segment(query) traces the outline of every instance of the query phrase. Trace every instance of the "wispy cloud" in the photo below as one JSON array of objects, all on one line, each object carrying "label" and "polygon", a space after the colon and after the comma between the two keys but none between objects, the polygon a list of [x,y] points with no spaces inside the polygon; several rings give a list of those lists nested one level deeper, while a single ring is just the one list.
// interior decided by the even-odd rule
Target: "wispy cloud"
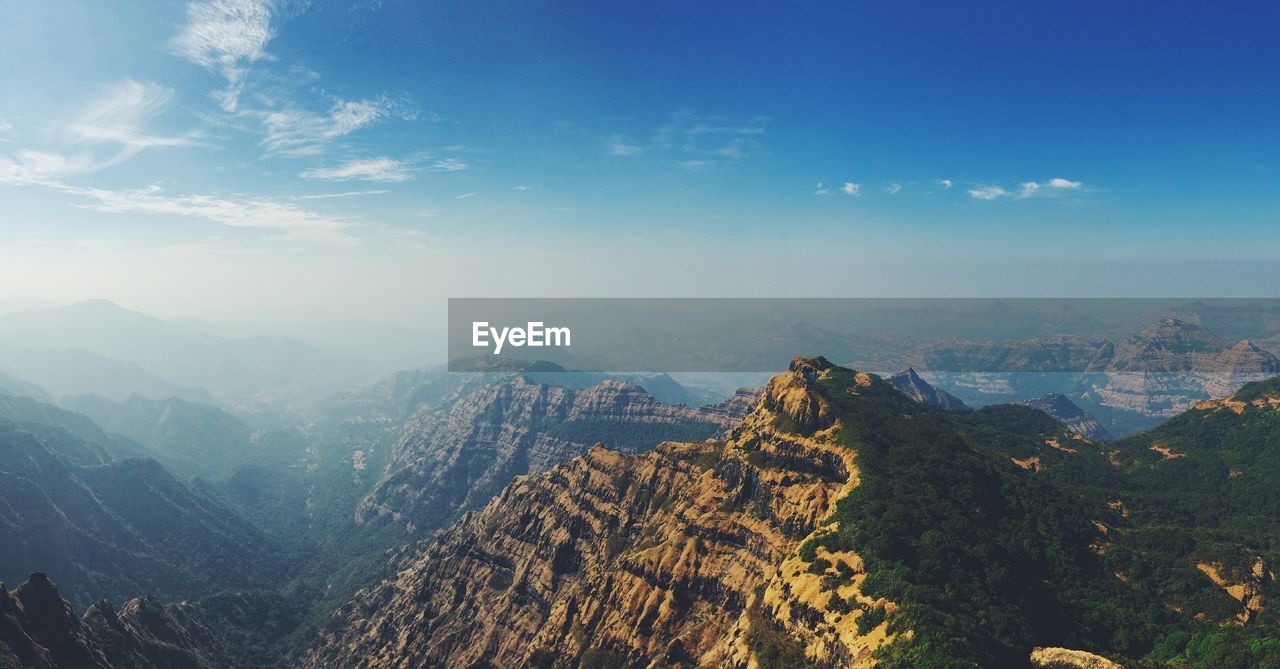
[{"label": "wispy cloud", "polygon": [[75,138],[89,142],[115,143],[133,152],[152,147],[168,147],[191,145],[194,141],[194,135],[167,137],[150,133],[141,125],[154,118],[171,104],[175,96],[173,90],[153,83],[127,80],[103,87],[102,95],[88,106],[68,128]]},{"label": "wispy cloud", "polygon": [[847,195],[856,197],[860,195],[861,185],[853,182],[845,182],[841,187],[841,192]]},{"label": "wispy cloud", "polygon": [[60,153],[29,150],[21,150],[10,156],[0,156],[0,184],[17,185],[45,185],[54,184],[67,177],[92,171],[99,164],[89,152]]},{"label": "wispy cloud", "polygon": [[950,179],[941,179],[937,182],[944,190],[952,188],[954,182]]},{"label": "wispy cloud", "polygon": [[480,194],[477,192],[467,192],[459,195],[454,199],[460,200],[474,198]]},{"label": "wispy cloud", "polygon": [[169,48],[176,54],[207,69],[218,71],[227,81],[226,89],[214,94],[215,98],[228,113],[236,111],[249,69],[257,61],[269,58],[266,48],[274,34],[271,23],[278,4],[273,0],[201,0],[188,3],[186,7],[187,21],[181,31],[169,41]]},{"label": "wispy cloud", "polygon": [[815,187],[814,195],[825,195],[830,194],[830,190],[826,187],[823,182],[818,182]]},{"label": "wispy cloud", "polygon": [[885,188],[886,192],[891,195],[899,193],[903,189],[902,185],[898,183],[892,183]]},{"label": "wispy cloud", "polygon": [[64,190],[91,200],[85,207],[95,211],[111,213],[138,213],[200,219],[228,227],[261,229],[273,232],[273,239],[335,245],[351,244],[356,240],[345,232],[349,224],[340,218],[304,209],[292,203],[264,198],[223,197],[210,195],[170,195],[156,184],[145,188],[116,190],[93,188],[77,188]]},{"label": "wispy cloud", "polygon": [[513,190],[520,191],[528,191],[532,189],[530,186],[522,184],[513,187]]},{"label": "wispy cloud", "polygon": [[753,118],[744,122],[729,121],[717,116],[704,117],[689,111],[683,111],[672,115],[671,119],[654,133],[651,143],[655,150],[681,153],[692,156],[678,161],[683,165],[697,161],[699,167],[710,167],[719,163],[741,161],[759,152],[758,138],[765,134],[764,119]]},{"label": "wispy cloud", "polygon": [[299,200],[313,200],[336,199],[386,194],[388,190],[366,190],[362,191],[353,191],[333,193],[327,193],[295,196]]},{"label": "wispy cloud", "polygon": [[412,174],[408,167],[400,161],[385,157],[349,160],[335,167],[313,168],[302,172],[299,177],[324,180],[360,180],[382,182],[402,182],[412,179]]},{"label": "wispy cloud", "polygon": [[454,158],[447,158],[438,160],[431,164],[431,170],[435,171],[450,172],[467,170],[470,166],[464,161]]},{"label": "wispy cloud", "polygon": [[325,144],[393,114],[395,106],[385,98],[354,101],[337,100],[326,115],[295,107],[263,113],[262,117],[265,133],[261,143],[269,151],[298,156],[315,155],[321,153]]},{"label": "wispy cloud", "polygon": [[120,163],[148,148],[186,146],[195,144],[197,135],[193,133],[177,136],[168,136],[150,132],[145,126],[170,106],[174,97],[173,90],[152,83],[127,80],[102,87],[99,95],[71,120],[54,123],[48,148],[23,148],[10,155],[0,157],[0,183],[33,184],[52,182],[96,171]]},{"label": "wispy cloud", "polygon": [[605,150],[610,156],[625,157],[629,157],[641,155],[644,151],[643,147],[636,143],[626,136],[620,135],[615,135],[605,140],[604,144]]},{"label": "wispy cloud", "polygon": [[1028,181],[1021,184],[1018,198],[1024,198],[1040,196],[1050,196],[1061,195],[1073,191],[1079,191],[1084,187],[1084,183],[1061,178],[1053,178],[1043,182]]},{"label": "wispy cloud", "polygon": [[988,185],[986,186],[979,186],[967,191],[970,196],[975,199],[990,201],[1005,197],[1011,194],[1003,188],[997,185]]},{"label": "wispy cloud", "polygon": [[643,155],[665,155],[681,168],[694,171],[708,169],[720,164],[745,160],[760,152],[758,138],[765,133],[764,120],[756,117],[743,122],[731,122],[716,116],[703,116],[687,111],[674,113],[667,122],[656,129],[647,139],[637,140],[626,134],[615,134],[604,139],[601,146],[608,155],[619,157],[633,157]]}]

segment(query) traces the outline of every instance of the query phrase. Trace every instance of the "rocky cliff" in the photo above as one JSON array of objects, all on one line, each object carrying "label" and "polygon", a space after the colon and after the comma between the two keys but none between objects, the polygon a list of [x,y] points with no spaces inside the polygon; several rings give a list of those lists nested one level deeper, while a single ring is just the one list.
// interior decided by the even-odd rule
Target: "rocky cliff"
[{"label": "rocky cliff", "polygon": [[675,444],[632,455],[597,447],[541,474],[520,477],[485,507],[395,559],[396,574],[343,606],[296,664],[307,667],[708,667],[1133,666],[1253,666],[1279,658],[1270,645],[1278,638],[1272,542],[1280,512],[1269,490],[1280,470],[1273,448],[1280,381],[1251,385],[1225,401],[1207,402],[1154,431],[1109,444],[1090,440],[1027,406],[993,405],[974,411],[949,411],[909,399],[880,378],[831,365],[821,358],[801,358],[769,383],[751,414],[720,439]]},{"label": "rocky cliff", "polygon": [[637,385],[608,379],[583,390],[540,383],[521,375],[482,387],[444,408],[426,406],[405,422],[380,478],[357,508],[357,519],[363,523],[395,523],[411,536],[423,536],[456,518],[463,511],[482,506],[517,476],[539,473],[585,452],[593,443],[600,442],[623,453],[649,449],[666,439],[703,439],[720,433],[741,419],[748,407],[751,395],[748,390],[725,402],[699,409],[660,403]]},{"label": "rocky cliff", "polygon": [[[629,456],[599,447],[543,474],[519,479],[483,510],[468,515],[404,564],[398,576],[364,594],[337,614],[338,628],[304,659],[305,666],[339,666],[345,658],[359,658],[360,666],[572,666],[587,661],[747,667],[761,646],[806,647],[823,658],[865,658],[889,637],[885,631],[862,639],[856,631],[857,610],[831,609],[822,583],[861,567],[856,554],[822,556],[830,575],[791,555],[805,538],[820,530],[835,501],[858,481],[850,452],[834,444],[829,401],[812,386],[831,367],[824,359],[797,360],[788,373],[772,380],[752,414],[723,440],[664,444],[656,450]],[[852,596],[858,589],[856,577],[845,586]]]}]

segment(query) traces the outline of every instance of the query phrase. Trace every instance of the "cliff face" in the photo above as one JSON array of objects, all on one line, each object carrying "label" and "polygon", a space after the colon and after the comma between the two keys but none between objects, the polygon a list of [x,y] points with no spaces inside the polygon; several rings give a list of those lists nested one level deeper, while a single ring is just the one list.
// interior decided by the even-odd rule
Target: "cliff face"
[{"label": "cliff face", "polygon": [[[367,667],[568,666],[587,661],[661,662],[671,666],[749,666],[755,649],[795,634],[821,658],[864,658],[878,642],[855,640],[854,614],[827,611],[827,597],[817,596],[828,576],[786,561],[803,539],[819,531],[834,502],[858,481],[849,450],[835,446],[828,400],[812,386],[831,367],[824,359],[798,360],[789,372],[773,379],[753,412],[722,441],[668,444],[632,457],[598,447],[543,474],[519,479],[481,511],[469,514],[406,562],[400,573],[338,612],[339,626],[303,659],[304,667],[340,666],[354,658]],[[831,570],[859,569],[858,557],[849,553],[827,561]],[[779,573],[779,566],[800,569],[802,574]]]},{"label": "cliff face", "polygon": [[484,386],[445,408],[425,408],[407,421],[392,449],[384,473],[356,510],[359,523],[396,523],[408,534],[422,536],[456,518],[463,511],[480,507],[518,476],[539,473],[583,453],[598,441],[619,451],[630,452],[651,448],[665,439],[702,439],[719,434],[742,418],[747,407],[745,394],[721,404],[699,409],[659,403],[639,386],[609,379],[584,390],[538,383],[519,375],[507,381]]},{"label": "cliff face", "polygon": [[[292,660],[302,667],[771,667],[1061,666],[1103,666],[1172,661],[1187,651],[1187,631],[1212,626],[1247,647],[1261,649],[1277,619],[1271,543],[1279,513],[1272,492],[1280,466],[1273,449],[1280,380],[1250,385],[1226,401],[1208,402],[1150,432],[1110,444],[1067,431],[1046,413],[1015,405],[993,405],[974,411],[949,411],[911,400],[878,377],[801,357],[768,384],[754,410],[722,439],[673,443],[632,456],[597,447],[541,474],[520,477],[484,508],[397,557],[395,575],[341,607],[314,644]],[[1190,667],[1224,666],[1211,659]]]}]

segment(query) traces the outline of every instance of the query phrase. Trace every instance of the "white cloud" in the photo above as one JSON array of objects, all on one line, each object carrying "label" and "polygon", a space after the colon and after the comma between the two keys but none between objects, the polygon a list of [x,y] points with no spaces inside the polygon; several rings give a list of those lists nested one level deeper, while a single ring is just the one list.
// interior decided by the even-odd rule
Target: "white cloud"
[{"label": "white cloud", "polygon": [[298,196],[294,199],[303,200],[341,199],[345,198],[385,194],[390,191],[385,190],[367,190],[363,191],[355,191],[332,193],[327,193]]},{"label": "white cloud", "polygon": [[87,150],[68,154],[28,150],[22,150],[11,156],[0,156],[0,184],[19,185],[29,184],[54,185],[62,178],[91,171],[96,168],[97,163],[92,155]]},{"label": "white cloud", "polygon": [[195,144],[195,133],[178,136],[165,136],[149,132],[144,126],[167,108],[175,97],[172,90],[152,83],[126,80],[101,87],[103,91],[69,122],[57,122],[52,125],[51,142],[53,148],[21,149],[8,156],[0,156],[0,183],[56,185],[61,179],[89,173],[120,163],[148,148],[188,146]]},{"label": "white cloud", "polygon": [[817,182],[814,193],[816,195],[826,195],[830,193],[829,189],[825,187],[823,182]]},{"label": "white cloud", "polygon": [[304,209],[292,203],[262,198],[242,198],[205,195],[168,195],[158,185],[137,189],[113,190],[94,188],[76,188],[63,190],[92,200],[84,207],[97,211],[111,213],[140,213],[201,219],[228,227],[261,229],[274,231],[277,239],[325,244],[349,244],[356,241],[344,231],[349,225],[342,219]]},{"label": "white cloud", "polygon": [[3,117],[0,117],[0,132],[6,132],[11,131],[13,127],[11,122],[7,119]]},{"label": "white cloud", "polygon": [[262,114],[265,131],[261,144],[269,151],[295,155],[315,155],[321,152],[325,143],[353,132],[391,114],[392,106],[385,98],[355,101],[337,100],[326,115],[294,107]]},{"label": "white cloud", "polygon": [[90,104],[68,128],[74,138],[89,142],[115,143],[135,152],[144,148],[182,146],[193,144],[193,136],[167,137],[150,134],[140,125],[152,119],[169,106],[175,97],[174,90],[149,82],[139,82],[131,79],[103,87],[103,95]]},{"label": "white cloud", "polygon": [[522,191],[528,191],[532,189],[530,186],[522,184],[513,187],[513,190]]},{"label": "white cloud", "polygon": [[265,48],[274,36],[271,22],[277,6],[273,0],[203,0],[190,2],[186,6],[187,21],[181,32],[170,40],[169,47],[174,53],[204,68],[220,72],[227,81],[226,89],[214,95],[225,111],[234,112],[237,108],[250,65],[269,56]]},{"label": "white cloud", "polygon": [[844,194],[855,197],[860,195],[861,185],[853,182],[845,182],[840,189]]},{"label": "white cloud", "polygon": [[402,182],[412,179],[411,171],[402,162],[386,157],[350,160],[335,167],[309,169],[298,175],[304,178],[327,180],[359,180],[383,182]]},{"label": "white cloud", "polygon": [[467,192],[459,195],[454,198],[459,200],[468,199],[478,196],[480,194],[477,192]]},{"label": "white cloud", "polygon": [[888,194],[896,194],[902,190],[902,185],[898,183],[892,183],[884,189]]},{"label": "white cloud", "polygon": [[952,179],[939,179],[938,184],[944,189],[950,189],[953,185]]},{"label": "white cloud", "polygon": [[991,185],[976,187],[967,191],[970,196],[975,199],[990,201],[1010,195],[1008,191],[997,185]]},{"label": "white cloud", "polygon": [[1043,182],[1028,181],[1021,184],[1018,198],[1026,198],[1030,197],[1060,195],[1070,191],[1077,191],[1083,189],[1084,183],[1077,181],[1073,181],[1062,178],[1053,178]]},{"label": "white cloud", "polygon": [[967,191],[969,195],[975,199],[985,200],[989,201],[1004,198],[1022,199],[1036,197],[1053,197],[1062,196],[1072,192],[1084,190],[1085,186],[1082,182],[1059,178],[1052,178],[1043,182],[1029,181],[1021,183],[1017,192],[1011,192],[998,185],[979,186]]},{"label": "white cloud", "polygon": [[435,161],[430,168],[434,171],[441,171],[448,172],[461,171],[469,169],[469,165],[463,161],[453,158],[446,158]]},{"label": "white cloud", "polygon": [[638,156],[645,152],[643,148],[626,137],[621,135],[615,135],[606,140],[605,145],[606,152],[611,156],[626,157]]}]

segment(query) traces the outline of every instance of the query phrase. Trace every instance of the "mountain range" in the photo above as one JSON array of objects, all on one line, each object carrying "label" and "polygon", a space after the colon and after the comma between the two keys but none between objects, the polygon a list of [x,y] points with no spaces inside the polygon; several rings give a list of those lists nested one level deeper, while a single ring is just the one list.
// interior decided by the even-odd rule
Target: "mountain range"
[{"label": "mountain range", "polygon": [[[650,383],[668,398],[694,396],[669,377],[616,377],[511,361],[486,361],[480,374],[424,370],[397,373],[378,383],[281,409],[237,413],[180,399],[62,397],[61,405],[0,393],[0,578],[10,584],[0,646],[0,666],[83,666],[52,660],[69,638],[102,666],[433,666],[456,667],[761,666],[1265,666],[1279,637],[1271,607],[1280,509],[1271,508],[1280,426],[1280,381],[1254,382],[1222,399],[1202,399],[1153,429],[1114,441],[1072,397],[1052,395],[973,409],[910,369],[884,379],[815,358],[798,358],[762,390],[743,390],[725,402],[698,407],[660,402],[640,383]],[[1222,341],[1170,322],[1149,334],[1148,359],[1207,354]],[[16,592],[43,593],[28,607]]]},{"label": "mountain range", "polygon": [[954,412],[913,401],[876,376],[837,367],[820,358],[803,358],[770,382],[754,412],[721,440],[664,445],[632,456],[599,448],[544,473],[516,481],[479,512],[471,513],[433,540],[400,556],[396,574],[343,607],[318,644],[303,655],[303,666],[338,666],[355,657],[357,666],[1065,666],[1134,666],[1261,666],[1276,661],[1273,563],[1280,512],[1261,489],[1275,480],[1280,382],[1253,383],[1225,401],[1204,403],[1155,430],[1117,442],[1095,442],[1029,406],[1001,405]]},{"label": "mountain range", "polygon": [[312,396],[338,388],[355,374],[351,361],[292,339],[275,337],[226,338],[126,309],[105,300],[93,300],[65,306],[0,315],[0,370],[37,384],[56,395],[93,394],[120,401],[134,393],[157,400],[174,396],[209,404],[215,397],[231,399],[278,399],[292,395]]}]

